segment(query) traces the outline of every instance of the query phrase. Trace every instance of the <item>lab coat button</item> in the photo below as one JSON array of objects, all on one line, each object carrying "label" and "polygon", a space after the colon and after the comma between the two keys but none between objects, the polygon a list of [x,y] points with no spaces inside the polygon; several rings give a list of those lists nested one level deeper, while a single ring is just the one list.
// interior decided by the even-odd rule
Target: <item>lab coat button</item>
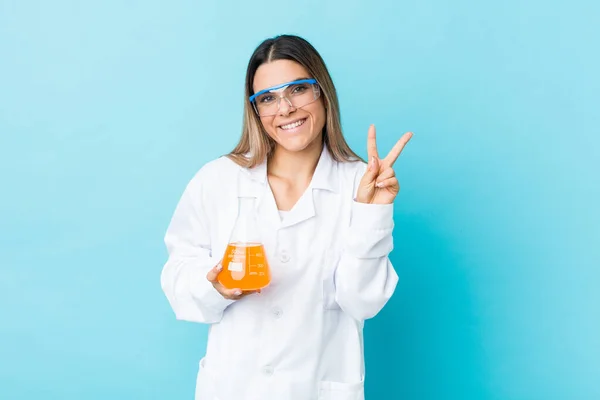
[{"label": "lab coat button", "polygon": [[280,261],[284,263],[287,263],[290,259],[290,255],[286,252],[285,251],[280,254]]},{"label": "lab coat button", "polygon": [[277,319],[281,318],[281,317],[283,313],[282,309],[278,307],[274,307],[272,310],[272,312],[275,318]]},{"label": "lab coat button", "polygon": [[268,376],[270,376],[272,375],[274,371],[273,372],[273,367],[269,365],[268,365],[263,368],[263,373]]}]

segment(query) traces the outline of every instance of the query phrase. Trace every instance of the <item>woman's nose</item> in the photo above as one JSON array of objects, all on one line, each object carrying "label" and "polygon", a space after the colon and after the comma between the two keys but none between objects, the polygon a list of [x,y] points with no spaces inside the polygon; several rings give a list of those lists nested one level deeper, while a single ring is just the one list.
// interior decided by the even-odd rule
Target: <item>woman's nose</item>
[{"label": "woman's nose", "polygon": [[286,116],[288,115],[295,110],[295,109],[289,100],[284,96],[283,96],[279,98],[279,104],[278,106],[280,115]]}]

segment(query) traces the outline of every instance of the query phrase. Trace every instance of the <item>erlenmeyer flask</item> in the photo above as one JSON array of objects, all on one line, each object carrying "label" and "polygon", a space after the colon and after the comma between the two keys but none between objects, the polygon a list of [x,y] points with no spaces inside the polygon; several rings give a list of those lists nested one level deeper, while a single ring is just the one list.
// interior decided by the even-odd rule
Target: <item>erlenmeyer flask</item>
[{"label": "erlenmeyer flask", "polygon": [[260,236],[255,206],[256,198],[241,196],[238,200],[238,215],[226,250],[222,262],[222,270],[218,276],[218,281],[226,288],[231,289],[238,288],[244,291],[258,290],[267,286],[271,279],[270,270]]}]

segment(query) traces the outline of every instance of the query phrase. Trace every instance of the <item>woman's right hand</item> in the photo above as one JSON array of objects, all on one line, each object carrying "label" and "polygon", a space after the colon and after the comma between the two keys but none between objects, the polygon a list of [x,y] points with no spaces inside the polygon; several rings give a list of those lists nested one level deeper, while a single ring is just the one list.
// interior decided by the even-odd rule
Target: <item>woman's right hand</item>
[{"label": "woman's right hand", "polygon": [[240,289],[228,289],[218,282],[218,274],[221,272],[222,268],[221,262],[214,267],[207,273],[207,279],[213,286],[225,299],[232,300],[238,300],[251,294],[256,293],[260,293],[260,290],[254,291],[243,291]]}]

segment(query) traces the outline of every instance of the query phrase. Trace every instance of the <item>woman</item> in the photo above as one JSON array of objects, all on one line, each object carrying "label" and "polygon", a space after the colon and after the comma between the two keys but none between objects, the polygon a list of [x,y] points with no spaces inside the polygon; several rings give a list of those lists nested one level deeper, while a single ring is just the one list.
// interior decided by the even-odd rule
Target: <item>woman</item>
[{"label": "woman", "polygon": [[[394,292],[398,277],[388,257],[393,245],[393,202],[400,188],[392,167],[412,133],[405,134],[385,158],[378,155],[374,126],[369,127],[367,140],[369,163],[365,163],[350,149],[342,134],[338,101],[332,80],[320,55],[307,41],[296,36],[284,35],[263,41],[253,53],[247,69],[243,132],[237,147],[229,154],[205,164],[187,185],[164,238],[170,255],[161,275],[162,287],[178,319],[210,324],[206,356],[201,360],[196,385],[196,400],[260,400],[364,399],[363,323],[379,312]],[[238,196],[255,196],[261,237],[271,270],[271,284],[258,293],[225,288],[217,281],[221,261],[237,215]]]}]

